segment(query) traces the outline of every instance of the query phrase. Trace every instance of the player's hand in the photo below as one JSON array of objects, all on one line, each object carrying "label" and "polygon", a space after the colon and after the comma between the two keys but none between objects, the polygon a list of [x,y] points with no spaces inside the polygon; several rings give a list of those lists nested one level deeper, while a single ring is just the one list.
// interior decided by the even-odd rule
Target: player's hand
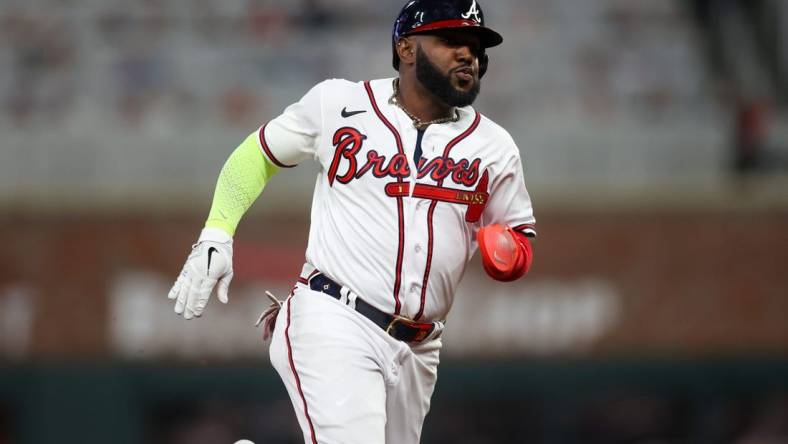
[{"label": "player's hand", "polygon": [[188,320],[202,315],[213,289],[218,283],[217,294],[219,300],[223,303],[228,303],[228,288],[233,276],[232,263],[232,238],[222,230],[214,228],[204,228],[198,241],[193,247],[180,274],[168,295],[169,300],[175,300],[175,312]]}]

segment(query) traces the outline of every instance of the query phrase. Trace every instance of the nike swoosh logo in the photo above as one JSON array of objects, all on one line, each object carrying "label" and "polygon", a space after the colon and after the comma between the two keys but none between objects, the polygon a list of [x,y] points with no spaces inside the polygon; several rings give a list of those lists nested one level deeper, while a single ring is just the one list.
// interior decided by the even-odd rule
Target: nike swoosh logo
[{"label": "nike swoosh logo", "polygon": [[346,118],[359,114],[367,112],[366,110],[352,111],[347,111],[345,106],[341,112],[341,117]]},{"label": "nike swoosh logo", "polygon": [[213,252],[214,253],[219,251],[214,247],[210,247],[208,251],[208,256],[207,273],[211,272],[210,271],[210,268],[212,256]]}]

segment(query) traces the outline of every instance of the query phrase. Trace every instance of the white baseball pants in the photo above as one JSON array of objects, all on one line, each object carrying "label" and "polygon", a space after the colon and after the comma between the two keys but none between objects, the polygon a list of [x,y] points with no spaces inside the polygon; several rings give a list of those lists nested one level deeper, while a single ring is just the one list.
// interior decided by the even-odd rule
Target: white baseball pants
[{"label": "white baseball pants", "polygon": [[394,339],[378,326],[350,307],[326,294],[314,291],[299,283],[278,314],[270,348],[270,360],[284,382],[294,407],[306,444],[418,444],[436,381],[441,338],[429,338],[414,346]]}]

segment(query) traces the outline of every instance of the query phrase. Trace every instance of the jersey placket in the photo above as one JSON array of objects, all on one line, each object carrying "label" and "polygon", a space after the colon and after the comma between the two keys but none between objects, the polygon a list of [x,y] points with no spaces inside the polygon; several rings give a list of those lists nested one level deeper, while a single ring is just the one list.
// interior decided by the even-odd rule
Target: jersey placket
[{"label": "jersey placket", "polygon": [[403,315],[413,319],[421,310],[422,297],[425,271],[429,261],[431,233],[432,227],[428,225],[428,212],[430,205],[430,201],[424,199],[411,197],[416,184],[424,182],[430,177],[418,179],[417,157],[430,157],[430,150],[426,144],[428,128],[424,130],[416,130],[411,126],[407,131],[410,148],[408,153],[411,175],[409,179],[411,196],[407,200],[407,213],[408,226],[406,236],[406,250],[407,274],[403,276]]}]

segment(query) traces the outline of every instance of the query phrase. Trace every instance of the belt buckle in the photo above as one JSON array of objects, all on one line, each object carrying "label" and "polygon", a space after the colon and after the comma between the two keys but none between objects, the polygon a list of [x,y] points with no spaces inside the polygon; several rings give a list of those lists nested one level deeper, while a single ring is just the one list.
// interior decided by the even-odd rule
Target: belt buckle
[{"label": "belt buckle", "polygon": [[[426,330],[413,326],[416,322],[408,318],[398,315],[392,315],[393,319],[389,323],[385,329],[386,333],[393,337],[391,329],[397,324],[400,323],[411,324],[411,328],[415,328],[419,331],[410,343],[416,343],[420,342],[426,338],[432,331],[432,329]],[[434,324],[433,327],[434,330]]]},{"label": "belt buckle", "polygon": [[392,315],[392,319],[387,326],[385,330],[387,334],[391,335],[391,330],[397,323],[401,323],[406,322],[411,323],[413,322],[409,319],[403,316],[399,315]]}]

